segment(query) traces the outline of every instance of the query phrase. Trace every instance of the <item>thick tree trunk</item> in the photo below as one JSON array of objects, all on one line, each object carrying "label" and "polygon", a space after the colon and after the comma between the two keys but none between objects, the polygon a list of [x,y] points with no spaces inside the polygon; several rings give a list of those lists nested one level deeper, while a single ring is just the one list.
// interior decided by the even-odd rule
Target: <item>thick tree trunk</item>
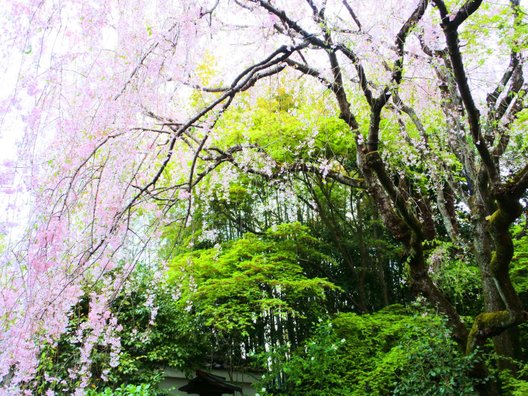
[{"label": "thick tree trunk", "polygon": [[[479,214],[474,223],[475,236],[474,240],[475,258],[481,274],[484,311],[489,313],[502,311],[506,308],[498,291],[496,283],[491,268],[491,261],[493,250],[493,240],[489,231],[489,225],[484,214]],[[520,345],[518,330],[514,328],[506,330],[493,338],[494,349],[497,354],[504,358],[499,360],[499,367],[502,369],[507,369],[515,371],[515,365],[511,363],[511,358],[515,359],[519,357]]]}]

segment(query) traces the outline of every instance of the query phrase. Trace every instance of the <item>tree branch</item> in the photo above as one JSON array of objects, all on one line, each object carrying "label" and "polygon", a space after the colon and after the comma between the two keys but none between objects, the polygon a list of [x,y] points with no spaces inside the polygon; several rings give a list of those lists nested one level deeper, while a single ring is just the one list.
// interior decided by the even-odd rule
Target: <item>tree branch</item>
[{"label": "tree branch", "polygon": [[457,28],[467,17],[477,10],[483,0],[470,0],[458,11],[454,20],[450,21],[444,2],[441,0],[433,0],[439,9],[442,20],[442,27],[445,36],[452,67],[460,94],[465,108],[468,115],[468,121],[473,142],[482,160],[488,174],[492,182],[497,181],[499,174],[498,170],[489,150],[481,131],[480,117],[480,113],[475,104],[472,95],[468,82],[463,60],[460,50]]},{"label": "tree branch", "polygon": [[342,2],[345,7],[355,23],[356,23],[357,26],[359,31],[362,31],[362,26],[360,22],[360,21],[350,5],[347,0],[342,0]]}]

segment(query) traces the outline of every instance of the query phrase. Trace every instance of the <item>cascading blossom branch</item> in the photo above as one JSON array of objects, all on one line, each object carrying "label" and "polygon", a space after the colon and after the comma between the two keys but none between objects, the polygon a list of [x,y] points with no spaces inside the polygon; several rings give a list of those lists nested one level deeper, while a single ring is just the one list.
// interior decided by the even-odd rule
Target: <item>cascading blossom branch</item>
[{"label": "cascading blossom branch", "polygon": [[[188,110],[180,104],[179,97],[187,94],[175,90],[179,81],[187,80],[192,61],[189,54],[201,23],[205,6],[194,2],[127,2],[126,7],[115,3],[72,1],[13,1],[3,17],[7,20],[2,32],[10,46],[7,50],[17,62],[5,67],[16,80],[13,90],[2,98],[3,117],[12,117],[25,132],[19,147],[20,155],[16,167],[20,193],[31,198],[27,230],[17,243],[11,243],[3,249],[0,276],[0,388],[7,394],[31,393],[31,382],[39,367],[39,355],[43,347],[55,345],[68,328],[73,309],[84,299],[88,301],[88,313],[74,336],[81,358],[71,364],[70,378],[48,378],[66,389],[77,389],[80,395],[90,382],[91,355],[96,345],[110,348],[110,368],[119,364],[119,325],[110,310],[111,303],[130,275],[163,220],[163,216],[149,216],[144,213],[159,213],[159,206],[142,198],[166,175],[157,174],[159,165],[177,153],[173,142],[177,133],[176,123],[189,117]],[[183,173],[190,164],[183,162],[173,170]],[[135,249],[121,249],[127,246],[141,246]]]}]

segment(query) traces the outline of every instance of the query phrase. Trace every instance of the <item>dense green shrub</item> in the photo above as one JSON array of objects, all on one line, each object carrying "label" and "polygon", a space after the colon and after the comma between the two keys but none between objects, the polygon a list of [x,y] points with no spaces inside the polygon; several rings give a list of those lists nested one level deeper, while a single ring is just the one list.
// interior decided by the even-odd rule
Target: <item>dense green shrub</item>
[{"label": "dense green shrub", "polygon": [[309,269],[322,263],[331,264],[331,259],[320,252],[320,242],[310,234],[309,229],[299,223],[289,223],[270,228],[262,235],[247,233],[241,238],[206,248],[194,249],[175,256],[170,262],[171,282],[179,288],[180,296],[176,304],[183,310],[188,309],[198,318],[202,319],[214,336],[215,362],[233,366],[243,366],[247,364],[246,355],[264,349],[265,345],[281,345],[288,341],[297,342],[306,338],[310,333],[311,323],[327,315],[328,309],[326,303],[328,295],[340,293],[340,289],[324,278],[308,276]]},{"label": "dense green shrub", "polygon": [[352,313],[338,315],[333,321],[321,324],[313,337],[289,357],[280,350],[266,356],[267,360],[274,360],[271,372],[263,378],[259,386],[264,394],[311,395],[417,395],[474,395],[473,383],[468,374],[473,359],[460,353],[441,317],[428,313],[416,316],[400,306],[391,306],[370,315],[359,315]]}]

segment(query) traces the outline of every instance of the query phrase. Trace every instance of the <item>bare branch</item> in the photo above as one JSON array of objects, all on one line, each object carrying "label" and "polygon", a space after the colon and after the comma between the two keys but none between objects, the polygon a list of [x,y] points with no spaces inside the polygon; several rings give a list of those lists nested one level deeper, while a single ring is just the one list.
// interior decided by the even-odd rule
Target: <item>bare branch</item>
[{"label": "bare branch", "polygon": [[428,0],[421,0],[412,14],[406,21],[397,34],[395,42],[396,50],[398,57],[395,62],[393,68],[392,80],[394,84],[398,85],[401,81],[403,71],[404,49],[405,42],[409,33],[416,25],[420,21],[424,14],[428,4]]},{"label": "bare branch", "polygon": [[307,41],[312,44],[322,48],[326,48],[327,47],[324,41],[317,37],[315,34],[307,32],[306,30],[302,29],[300,25],[287,16],[285,12],[279,9],[272,5],[269,1],[261,0],[251,0],[252,2],[260,4],[261,6],[269,12],[275,15],[288,27],[299,34]]},{"label": "bare branch", "polygon": [[305,63],[301,63],[291,59],[292,58],[285,59],[285,63],[294,69],[299,71],[306,75],[314,77],[322,83],[326,87],[329,89],[332,89],[333,85],[332,83],[322,76],[320,72],[316,69],[310,66]]},{"label": "bare branch", "polygon": [[340,51],[349,59],[350,59],[355,67],[359,79],[359,83],[365,97],[370,106],[374,105],[373,104],[373,96],[371,91],[369,87],[369,83],[364,69],[356,54],[351,50],[339,42],[336,46],[336,49]]},{"label": "bare branch", "polygon": [[482,0],[467,0],[465,4],[459,9],[454,18],[451,22],[454,26],[458,27],[460,25],[481,6]]},{"label": "bare branch", "polygon": [[346,8],[352,18],[356,24],[360,32],[362,30],[362,26],[357,16],[350,5],[347,0],[342,0],[342,2]]},{"label": "bare branch", "polygon": [[375,99],[371,99],[371,114],[367,147],[369,152],[377,151],[379,142],[379,126],[381,119],[381,112],[393,92],[397,92],[400,83],[403,75],[404,49],[405,42],[410,31],[424,15],[426,8],[428,4],[428,0],[421,0],[414,11],[401,28],[396,37],[395,44],[398,57],[395,61],[393,66],[393,70],[390,83],[394,86],[389,85],[385,86],[381,95]]},{"label": "bare branch", "polygon": [[[515,43],[511,50],[510,57],[510,62],[501,79],[494,91],[488,94],[487,98],[488,112],[489,110],[491,120],[496,121],[500,120],[506,112],[514,97],[520,90],[524,83],[524,79],[522,70],[523,64],[523,59],[516,46],[519,43]],[[513,12],[513,29],[518,28],[522,22],[522,19],[519,12],[519,0],[510,0],[510,5]],[[497,107],[497,103],[500,97],[506,89],[506,85],[511,81],[509,90],[503,95],[504,97],[500,104]]]}]

